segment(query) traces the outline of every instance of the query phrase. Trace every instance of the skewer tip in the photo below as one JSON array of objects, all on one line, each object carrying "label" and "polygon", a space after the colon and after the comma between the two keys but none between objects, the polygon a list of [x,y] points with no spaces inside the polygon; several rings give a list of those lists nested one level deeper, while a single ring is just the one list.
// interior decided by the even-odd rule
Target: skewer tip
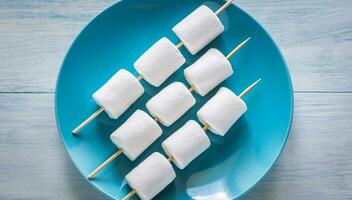
[{"label": "skewer tip", "polygon": [[222,12],[236,0],[229,0],[214,13],[217,15],[218,15]]},{"label": "skewer tip", "polygon": [[245,95],[258,84],[261,80],[261,78],[260,78],[253,83],[240,94],[239,97],[241,98]]},{"label": "skewer tip", "polygon": [[93,114],[84,121],[72,131],[72,134],[75,135],[83,128],[99,115],[101,113],[105,110],[103,109],[105,108],[101,107],[100,108],[96,110]]},{"label": "skewer tip", "polygon": [[259,83],[262,79],[263,78],[259,78],[259,79],[255,81],[252,85],[254,86]]},{"label": "skewer tip", "polygon": [[249,37],[246,39],[234,48],[226,57],[227,60],[228,58],[228,60],[238,51],[252,38],[250,37]]},{"label": "skewer tip", "polygon": [[93,177],[90,173],[90,176],[89,174],[87,178],[90,182],[93,178]]}]

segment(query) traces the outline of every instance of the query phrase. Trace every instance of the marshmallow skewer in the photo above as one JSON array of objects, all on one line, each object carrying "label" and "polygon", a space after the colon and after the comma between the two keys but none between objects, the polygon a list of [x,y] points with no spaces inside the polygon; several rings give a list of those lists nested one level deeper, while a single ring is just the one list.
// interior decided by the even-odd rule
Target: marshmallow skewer
[{"label": "marshmallow skewer", "polygon": [[[154,153],[130,172],[126,175],[126,179],[132,190],[132,191],[122,199],[127,200],[136,194],[143,200],[149,200],[153,198],[175,179],[176,175],[171,163],[172,161],[178,168],[183,169],[193,160],[210,147],[210,141],[206,133],[208,129],[212,130],[206,122],[202,129],[197,122],[190,120],[163,142],[162,146],[168,157],[167,159],[159,153]],[[220,89],[218,96],[226,98],[229,93],[235,98],[233,100],[238,103],[236,99],[241,98],[249,92],[261,79],[259,79],[242,92],[238,97],[228,89],[224,88]],[[239,119],[237,118],[233,118],[232,125]],[[226,107],[226,102],[221,105]],[[158,169],[154,169],[155,166],[158,166]],[[144,174],[148,174],[148,175],[140,177]],[[171,164],[167,164],[168,161]]]},{"label": "marshmallow skewer", "polygon": [[[217,16],[227,8],[235,0],[229,0],[214,13],[207,6],[201,6],[173,28],[174,33],[182,40],[176,45],[172,44],[167,38],[163,38],[156,43],[133,64],[140,76],[134,79],[140,81],[144,79],[151,84],[158,87],[163,82],[176,70],[185,63],[185,59],[178,50],[180,47],[185,46],[193,54],[195,54],[224,31],[224,28]],[[72,134],[76,135],[79,131],[104,111],[112,118],[115,119],[118,117],[135,101],[143,94],[144,90],[132,96],[127,100],[128,104],[124,104],[119,107],[111,105],[109,104],[119,102],[120,104],[125,100],[122,98],[118,98],[119,94],[112,95],[108,92],[114,92],[117,88],[113,86],[104,86],[99,89],[100,93],[96,93],[96,98],[93,97],[96,102],[100,105],[100,108],[73,130]],[[194,37],[194,33],[201,33],[206,28],[212,28],[215,30],[212,30],[202,37]],[[119,83],[118,86],[127,87],[125,91],[130,91],[140,86]],[[163,69],[156,75],[154,74],[157,68]],[[113,82],[119,81],[109,79]],[[110,100],[106,100],[103,98],[110,98]],[[120,79],[122,78],[116,77],[114,79]]]},{"label": "marshmallow skewer", "polygon": [[104,162],[96,169],[90,174],[89,173],[88,179],[91,179],[92,178],[100,171],[116,158],[121,154],[123,153],[123,150],[121,149],[119,150],[115,153],[108,159]]},{"label": "marshmallow skewer", "polygon": [[[177,120],[181,116],[191,107],[195,104],[195,100],[191,94],[196,89],[192,85],[188,90],[189,94],[187,94],[187,90],[184,85],[178,82],[176,82],[164,88],[163,93],[158,93],[159,96],[154,96],[152,99],[156,97],[158,98],[153,101],[149,101],[147,104],[147,108],[154,118],[153,119],[156,123],[158,122],[166,126],[169,126]],[[177,102],[180,112],[175,112],[174,106],[170,110],[166,110],[159,109],[160,99],[163,99],[163,101],[167,102],[171,99],[175,99],[180,96],[185,96],[178,104]],[[123,149],[120,149],[104,162],[96,169],[91,173],[89,174],[88,179],[92,179],[95,175],[115,159],[122,153],[123,153]],[[246,44],[250,38],[249,37],[233,49],[226,57],[227,60],[231,58],[234,54]],[[155,116],[155,113],[159,113],[159,116]],[[147,148],[152,142],[152,140],[149,145],[146,145]],[[167,99],[164,97],[168,97]],[[157,137],[154,138],[157,139]]]},{"label": "marshmallow skewer", "polygon": [[78,126],[71,132],[75,135],[76,134],[84,127],[88,124],[99,115],[104,111],[104,108],[101,107],[89,117]]}]

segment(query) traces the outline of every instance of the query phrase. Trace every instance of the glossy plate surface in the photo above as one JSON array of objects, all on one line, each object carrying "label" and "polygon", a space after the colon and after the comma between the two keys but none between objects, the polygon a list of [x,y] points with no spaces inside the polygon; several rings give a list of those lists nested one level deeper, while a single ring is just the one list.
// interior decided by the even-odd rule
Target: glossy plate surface
[{"label": "glossy plate surface", "polygon": [[[124,68],[137,75],[133,67],[134,61],[148,48],[162,36],[170,38],[175,44],[179,42],[171,30],[173,26],[201,4],[208,5],[214,12],[225,2],[217,0],[205,2],[201,0],[125,0],[117,3],[100,14],[80,33],[67,54],[58,77],[56,93],[56,120],[64,143],[73,161],[79,170],[85,177],[94,169],[117,150],[108,137],[120,125],[138,108],[145,110],[145,102],[164,87],[177,80],[184,82],[183,69],[192,63],[210,47],[218,48],[226,55],[235,46],[248,37],[252,37],[248,44],[231,58],[235,74],[221,85],[239,93],[258,78],[262,78],[261,83],[244,98],[249,110],[231,129],[225,137],[219,137],[209,133],[212,144],[210,148],[183,170],[176,169],[177,179],[158,195],[156,199],[232,199],[240,197],[256,185],[269,170],[279,155],[287,139],[291,123],[293,108],[293,98],[290,77],[284,60],[278,48],[268,34],[254,19],[233,4],[219,16],[225,27],[225,32],[196,56],[191,56],[184,47],[182,51],[188,62],[158,89],[143,81],[146,92],[126,113],[116,120],[112,120],[104,113],[86,127],[75,138],[70,131],[98,108],[90,96],[119,69]],[[203,98],[195,94],[198,103],[170,128],[163,127],[163,135],[135,161],[131,162],[123,155],[118,158],[98,175],[91,183],[108,196],[119,200],[131,190],[123,179],[127,173],[154,151],[162,152],[160,143],[189,119],[196,119],[196,112],[205,101],[215,94],[219,87]]]}]

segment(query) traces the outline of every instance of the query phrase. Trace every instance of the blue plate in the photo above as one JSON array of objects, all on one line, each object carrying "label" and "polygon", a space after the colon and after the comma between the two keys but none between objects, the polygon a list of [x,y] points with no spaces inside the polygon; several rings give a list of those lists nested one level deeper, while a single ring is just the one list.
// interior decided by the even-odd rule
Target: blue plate
[{"label": "blue plate", "polygon": [[[81,173],[86,177],[94,169],[117,150],[108,137],[118,127],[138,108],[145,110],[145,102],[162,88],[177,80],[184,82],[183,69],[192,63],[210,47],[218,48],[226,55],[235,46],[248,37],[253,37],[244,47],[230,59],[236,73],[221,85],[239,93],[258,78],[262,78],[261,83],[244,98],[249,110],[231,129],[225,137],[217,137],[209,132],[212,146],[183,170],[176,169],[177,179],[158,195],[155,199],[233,199],[242,196],[260,181],[273,165],[283,148],[290,130],[293,108],[293,97],[290,77],[284,60],[278,48],[265,30],[253,18],[237,7],[232,5],[219,15],[225,27],[225,32],[202,51],[195,56],[191,56],[183,47],[182,51],[188,62],[176,73],[169,78],[159,89],[141,81],[147,92],[117,120],[112,120],[104,113],[87,126],[75,138],[70,131],[98,108],[90,96],[119,69],[124,68],[137,75],[133,67],[134,61],[148,48],[161,37],[166,36],[177,44],[178,40],[171,30],[173,26],[201,4],[205,4],[215,11],[225,2],[218,0],[209,1],[195,0],[123,0],[110,7],[95,18],[77,37],[66,56],[58,78],[56,92],[56,118],[59,131],[70,156]],[[154,151],[162,152],[160,143],[189,119],[196,119],[196,110],[217,91],[218,87],[204,98],[195,95],[198,103],[170,128],[163,127],[163,135],[136,160],[132,163],[123,154],[101,172],[90,183],[110,197],[120,199],[131,190],[123,179],[125,175]]]}]

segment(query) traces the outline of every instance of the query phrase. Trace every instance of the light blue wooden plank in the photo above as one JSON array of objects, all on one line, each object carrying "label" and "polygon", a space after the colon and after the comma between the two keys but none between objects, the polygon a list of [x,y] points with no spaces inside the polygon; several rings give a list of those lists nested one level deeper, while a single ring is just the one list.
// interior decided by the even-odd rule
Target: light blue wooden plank
[{"label": "light blue wooden plank", "polygon": [[292,130],[286,146],[281,157],[273,169],[259,186],[246,197],[249,199],[336,199],[352,199],[352,132],[352,106],[350,103],[352,100],[352,94],[296,94],[294,118]]},{"label": "light blue wooden plank", "polygon": [[[237,4],[259,20],[279,44],[290,66],[295,90],[305,94],[296,94],[295,117],[292,132],[282,156],[274,168],[259,186],[244,199],[352,199],[351,132],[352,109],[351,104],[352,94],[339,94],[345,91],[352,91],[352,82],[349,77],[352,73],[350,50],[352,46],[352,5],[349,0],[305,1],[301,0],[293,1],[264,0],[260,1],[237,1]],[[0,199],[107,199],[84,181],[71,162],[58,136],[54,120],[53,107],[53,94],[0,94],[0,174]],[[21,1],[0,1],[0,92],[53,92],[57,72],[64,55],[75,36],[90,19],[114,1],[110,0],[66,1]],[[305,92],[318,92],[316,95]],[[324,94],[320,92],[329,92],[332,94]]]},{"label": "light blue wooden plank", "polygon": [[[352,133],[352,104],[352,94],[296,94],[296,107],[293,128],[286,147],[279,161],[262,183],[244,199],[352,199]],[[0,162],[0,199],[12,200],[21,199],[105,199],[105,197],[84,181],[71,162],[57,133],[53,110],[53,94],[0,94]]]},{"label": "light blue wooden plank", "polygon": [[283,1],[279,0],[243,1],[240,0],[235,3],[248,12],[258,20],[268,30],[280,47],[289,65],[295,91],[352,91],[352,81],[349,79],[352,74],[352,58],[351,54],[352,44],[352,4],[350,0],[326,0],[322,1],[314,0],[309,0]]},{"label": "light blue wooden plank", "polygon": [[19,0],[9,1],[1,0],[0,6],[0,92],[53,92],[58,70],[69,47],[84,26],[95,16],[107,7],[117,1],[115,0],[81,0],[39,1],[25,1]]},{"label": "light blue wooden plank", "polygon": [[[278,43],[282,50],[288,62],[292,76],[295,91],[352,91],[352,82],[350,78],[352,71],[352,58],[350,54],[352,47],[352,6],[350,0],[341,0],[309,1],[303,0],[289,1],[273,0],[247,1],[236,1],[236,4],[248,12],[262,23]],[[81,0],[47,1],[0,1],[0,92],[54,92],[55,81],[59,67],[69,46],[79,32],[93,17],[115,1],[111,0],[93,0],[85,1]]]},{"label": "light blue wooden plank", "polygon": [[57,131],[54,117],[53,102],[53,94],[2,94],[0,97],[0,108],[1,112],[0,119],[0,183],[0,199],[6,200],[25,199],[107,199],[86,182],[76,169],[65,150]]}]

